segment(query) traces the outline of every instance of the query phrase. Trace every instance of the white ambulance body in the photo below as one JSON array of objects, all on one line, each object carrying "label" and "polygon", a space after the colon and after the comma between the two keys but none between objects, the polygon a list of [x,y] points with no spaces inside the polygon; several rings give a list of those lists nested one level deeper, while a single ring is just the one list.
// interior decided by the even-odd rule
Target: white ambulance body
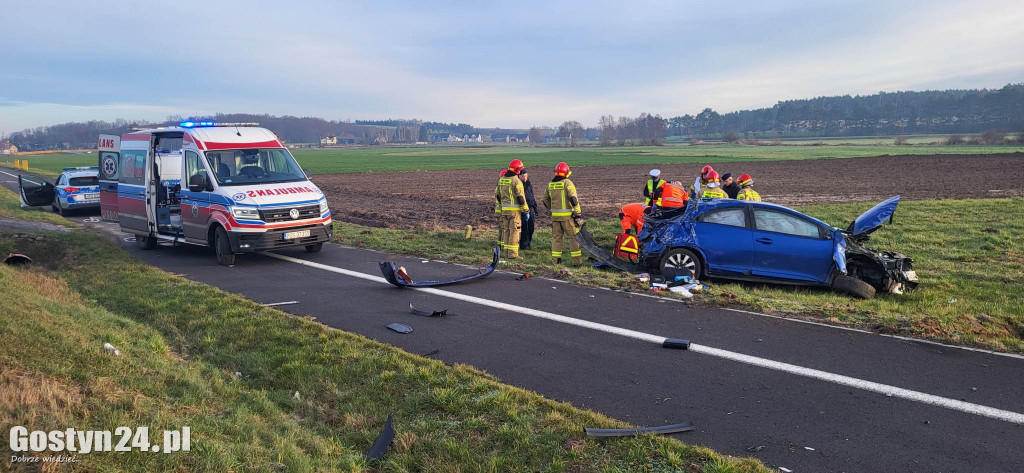
[{"label": "white ambulance body", "polygon": [[139,248],[154,249],[159,241],[213,246],[220,264],[232,265],[237,253],[303,246],[310,252],[317,252],[332,235],[332,218],[324,195],[309,179],[277,137],[271,131],[249,124],[214,124],[210,122],[183,122],[181,126],[135,131],[121,135],[118,152],[101,147],[99,155],[101,174],[101,213],[107,220],[115,216],[123,231],[134,234]]}]

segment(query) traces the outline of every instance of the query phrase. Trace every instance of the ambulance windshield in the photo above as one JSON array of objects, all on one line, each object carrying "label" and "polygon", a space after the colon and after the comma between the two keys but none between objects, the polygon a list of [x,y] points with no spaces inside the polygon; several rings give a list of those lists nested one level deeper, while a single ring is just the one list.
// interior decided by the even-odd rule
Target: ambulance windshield
[{"label": "ambulance windshield", "polygon": [[243,149],[241,150],[226,150],[206,151],[206,156],[217,182],[223,186],[227,186],[305,181],[306,177],[291,155],[285,149]]}]

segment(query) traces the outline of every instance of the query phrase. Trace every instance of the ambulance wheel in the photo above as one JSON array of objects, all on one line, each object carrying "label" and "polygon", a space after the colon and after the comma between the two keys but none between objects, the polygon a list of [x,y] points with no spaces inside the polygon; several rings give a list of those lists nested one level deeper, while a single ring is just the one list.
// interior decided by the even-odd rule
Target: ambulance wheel
[{"label": "ambulance wheel", "polygon": [[667,267],[673,270],[677,273],[688,271],[692,274],[694,279],[699,279],[702,273],[701,261],[694,253],[689,250],[680,248],[676,248],[665,253],[660,262],[659,267],[661,275],[665,275]]},{"label": "ambulance wheel", "polygon": [[157,239],[154,237],[136,235],[135,240],[139,248],[143,250],[151,250],[157,248]]},{"label": "ambulance wheel", "polygon": [[312,244],[308,245],[305,245],[305,250],[310,253],[317,253],[321,251],[323,246],[323,242],[320,242]]},{"label": "ambulance wheel", "polygon": [[234,265],[236,256],[231,249],[227,233],[222,227],[218,227],[215,232],[214,239],[214,247],[217,259],[219,264],[230,267]]}]

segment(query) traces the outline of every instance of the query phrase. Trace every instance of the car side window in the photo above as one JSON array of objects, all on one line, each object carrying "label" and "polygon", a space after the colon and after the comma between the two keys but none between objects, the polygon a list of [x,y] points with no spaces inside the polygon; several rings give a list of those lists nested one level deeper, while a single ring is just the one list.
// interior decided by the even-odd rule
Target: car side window
[{"label": "car side window", "polygon": [[66,182],[67,176],[65,175],[61,175],[57,185],[61,186],[65,186],[67,184]]},{"label": "car side window", "polygon": [[746,227],[746,213],[743,207],[733,208],[717,210],[704,214],[701,218],[701,222],[726,225],[740,227]]},{"label": "car side window", "polygon": [[761,209],[754,209],[755,225],[758,230],[780,233],[804,237],[817,238],[821,238],[819,226],[813,223],[804,219],[783,212]]},{"label": "car side window", "polygon": [[190,184],[192,181],[192,176],[201,175],[207,178],[207,182],[211,182],[208,177],[206,168],[204,164],[201,160],[198,153],[191,151],[185,151],[186,171],[186,180],[185,182]]}]

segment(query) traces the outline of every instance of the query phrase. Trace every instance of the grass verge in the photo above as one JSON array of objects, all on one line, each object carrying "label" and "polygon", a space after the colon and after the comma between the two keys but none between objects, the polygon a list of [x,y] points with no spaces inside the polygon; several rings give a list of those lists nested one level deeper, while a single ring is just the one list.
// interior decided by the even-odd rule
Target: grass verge
[{"label": "grass verge", "polygon": [[23,209],[20,205],[20,199],[18,195],[12,191],[4,187],[0,186],[0,217],[4,217],[50,223],[70,227],[74,227],[78,226],[58,215],[53,213],[48,208],[42,209],[37,208]]},{"label": "grass verge", "polygon": [[[1019,353],[1024,351],[1024,275],[1024,198],[1007,199],[911,201],[901,203],[894,222],[873,234],[868,246],[878,249],[898,251],[912,257],[921,282],[917,290],[903,295],[884,294],[870,300],[857,300],[822,289],[715,281],[709,291],[691,300],[696,304],[740,306],[763,312],[811,318],[832,323],[959,344]],[[455,262],[484,263],[494,243],[495,232],[477,232],[473,239],[465,240],[462,232],[421,228],[409,230],[381,229],[336,223],[336,238],[342,243]],[[647,288],[625,273],[595,269],[588,265],[571,269],[572,275],[559,274],[561,267],[550,264],[550,228],[541,228],[536,231],[533,250],[521,252],[522,259],[504,265],[508,269],[569,280],[579,284],[645,292]],[[872,204],[868,203],[804,206],[801,211],[843,228]],[[587,223],[602,246],[610,249],[619,230],[617,222],[592,220]]]},{"label": "grass verge", "polygon": [[[9,308],[0,317],[0,426],[25,425],[31,430],[83,429],[112,430],[118,426],[148,426],[152,432],[191,426],[191,453],[95,453],[77,456],[83,462],[63,467],[83,471],[304,471],[597,471],[768,472],[756,460],[735,460],[661,436],[600,440],[584,437],[583,426],[619,426],[623,423],[501,383],[487,374],[464,365],[451,366],[281,312],[142,264],[95,235],[71,232],[24,239],[0,233],[0,252],[17,251],[35,257],[36,265],[26,270],[0,265],[0,307]],[[382,461],[367,462],[363,457],[389,414],[394,414],[397,435],[392,449]],[[6,445],[0,465],[17,471],[26,464],[8,462],[13,452]],[[110,343],[122,351],[120,357],[104,353],[102,343]]]}]

